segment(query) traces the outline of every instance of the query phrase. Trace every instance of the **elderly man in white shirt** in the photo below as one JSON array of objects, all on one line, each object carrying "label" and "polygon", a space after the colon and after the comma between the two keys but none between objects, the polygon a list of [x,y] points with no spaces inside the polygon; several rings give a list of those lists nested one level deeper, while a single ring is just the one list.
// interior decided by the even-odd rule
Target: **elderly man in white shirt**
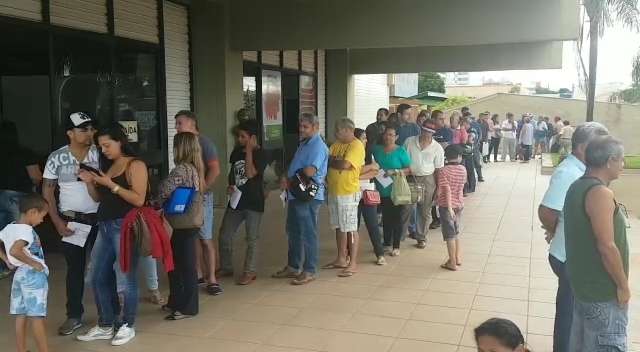
[{"label": "elderly man in white shirt", "polygon": [[[422,184],[424,188],[422,200],[416,204],[417,209],[416,228],[415,238],[417,241],[417,247],[421,249],[426,248],[426,237],[432,218],[431,210],[434,197],[436,193],[436,174],[444,165],[444,151],[440,144],[433,140],[433,135],[436,131],[436,124],[431,120],[426,120],[421,126],[421,134],[418,136],[410,137],[405,141],[404,146],[410,156],[411,162],[410,168],[412,175],[407,180],[417,183]],[[408,207],[412,212],[414,207]]]}]

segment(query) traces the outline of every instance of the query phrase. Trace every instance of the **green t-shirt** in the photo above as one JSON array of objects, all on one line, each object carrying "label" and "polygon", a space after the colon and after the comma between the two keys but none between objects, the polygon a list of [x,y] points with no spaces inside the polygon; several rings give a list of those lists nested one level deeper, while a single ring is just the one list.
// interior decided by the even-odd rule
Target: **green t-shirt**
[{"label": "green t-shirt", "polygon": [[[373,156],[382,170],[389,170],[409,168],[411,161],[409,155],[404,147],[399,146],[394,150],[389,153],[384,152],[384,147],[380,145],[376,145],[373,149]],[[390,197],[391,195],[393,184],[392,184],[387,187],[383,187],[376,179],[376,187],[382,197]]]},{"label": "green t-shirt", "polygon": [[[595,236],[590,219],[585,208],[586,195],[593,187],[602,185],[601,181],[595,178],[585,176],[574,182],[568,190],[563,209],[564,217],[564,224],[567,264],[570,282],[576,298],[584,302],[604,302],[617,300],[617,286],[604,267],[601,256],[597,248]],[[617,203],[613,219],[614,227],[614,241],[621,254],[625,273],[628,277],[629,267],[629,250],[626,232],[626,225],[624,216]]]}]

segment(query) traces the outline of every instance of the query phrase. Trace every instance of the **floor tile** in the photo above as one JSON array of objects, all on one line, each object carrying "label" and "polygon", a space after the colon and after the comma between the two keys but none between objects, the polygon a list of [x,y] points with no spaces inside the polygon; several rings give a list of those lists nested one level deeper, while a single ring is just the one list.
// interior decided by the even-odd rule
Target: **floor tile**
[{"label": "floor tile", "polygon": [[341,352],[345,351],[356,352],[388,352],[394,342],[394,338],[373,335],[344,332],[336,332],[331,334],[327,341],[326,352]]},{"label": "floor tile", "polygon": [[282,324],[290,320],[298,313],[299,309],[295,308],[286,307],[268,306],[252,305],[242,309],[233,315],[233,319],[237,320],[269,323]]},{"label": "floor tile", "polygon": [[555,303],[549,303],[537,302],[529,301],[529,307],[528,312],[529,316],[548,318],[555,318],[555,309],[556,311]]},{"label": "floor tile", "polygon": [[447,293],[426,291],[425,293],[420,301],[421,304],[457,308],[469,308],[473,305],[474,295]]},{"label": "floor tile", "polygon": [[390,351],[391,352],[455,352],[457,349],[456,345],[442,344],[424,341],[413,340],[405,339],[397,339],[394,343]]},{"label": "floor tile", "polygon": [[525,315],[527,314],[527,301],[519,300],[515,300],[499,298],[479,296],[476,296],[473,305],[473,309],[478,310],[492,311]]},{"label": "floor tile", "polygon": [[532,334],[543,335],[553,335],[554,319],[550,318],[545,318],[529,316],[528,321],[527,329],[528,333]]},{"label": "floor tile", "polygon": [[468,313],[467,309],[456,308],[436,306],[421,305],[417,305],[411,315],[411,319],[414,320],[445,323],[449,324],[464,325],[466,324]]},{"label": "floor tile", "polygon": [[359,308],[358,312],[369,315],[404,319],[409,319],[417,304],[411,303],[391,301],[369,300]]},{"label": "floor tile", "polygon": [[352,313],[342,313],[326,310],[320,310],[313,308],[307,308],[299,311],[297,315],[287,321],[286,324],[289,325],[318,328],[327,329],[333,329],[341,325],[351,318]]},{"label": "floor tile", "polygon": [[456,345],[460,342],[464,328],[464,326],[438,323],[410,320],[406,322],[406,323],[400,335],[401,338],[429,341],[430,342],[442,343]]},{"label": "floor tile", "polygon": [[516,299],[521,300],[527,300],[529,292],[527,288],[499,285],[481,284],[478,289],[477,294],[479,296],[484,296],[502,298]]},{"label": "floor tile", "polygon": [[438,279],[432,279],[428,287],[428,291],[441,292],[454,293],[475,294],[478,288],[479,284],[474,282],[468,282],[448,280]]},{"label": "floor tile", "polygon": [[381,300],[402,302],[413,303],[418,303],[425,292],[421,290],[404,289],[400,288],[394,288],[380,287],[375,290],[371,296],[372,299]]},{"label": "floor tile", "polygon": [[256,343],[264,343],[278,330],[279,326],[274,324],[238,321],[224,320],[210,335],[210,337]]},{"label": "floor tile", "polygon": [[272,345],[286,347],[297,348],[321,351],[326,349],[328,339],[331,335],[330,331],[312,328],[302,327],[284,326],[281,327],[272,335],[267,344]]},{"label": "floor tile", "polygon": [[392,337],[397,337],[403,327],[405,320],[401,319],[382,317],[375,316],[358,313],[356,313],[345,323],[338,330],[360,333]]}]

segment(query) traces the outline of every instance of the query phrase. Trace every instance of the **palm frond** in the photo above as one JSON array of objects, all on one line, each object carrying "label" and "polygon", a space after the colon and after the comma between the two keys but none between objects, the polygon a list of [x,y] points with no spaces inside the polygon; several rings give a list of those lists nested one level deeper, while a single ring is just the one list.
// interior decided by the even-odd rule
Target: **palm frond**
[{"label": "palm frond", "polygon": [[615,16],[616,20],[628,28],[635,31],[640,31],[640,10],[638,7],[638,0],[607,0],[607,7]]}]

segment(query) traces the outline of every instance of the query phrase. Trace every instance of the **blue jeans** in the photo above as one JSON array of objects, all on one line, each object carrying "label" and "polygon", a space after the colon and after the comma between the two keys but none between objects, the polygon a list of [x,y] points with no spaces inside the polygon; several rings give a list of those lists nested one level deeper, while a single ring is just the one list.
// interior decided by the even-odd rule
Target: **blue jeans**
[{"label": "blue jeans", "polygon": [[378,219],[378,215],[377,206],[373,205],[364,205],[364,201],[360,201],[358,212],[359,212],[358,219],[358,229],[360,226],[360,218],[362,217],[364,220],[376,257],[384,256],[384,251],[382,241],[382,237],[379,225]]},{"label": "blue jeans", "polygon": [[[3,229],[7,225],[18,219],[19,215],[19,210],[18,206],[19,198],[25,194],[25,193],[9,190],[0,190],[0,229]],[[0,272],[4,272],[8,270],[4,262],[0,260]]]},{"label": "blue jeans", "polygon": [[319,208],[323,201],[315,200],[304,202],[293,199],[288,202],[286,231],[288,236],[288,265],[291,270],[298,272],[303,271],[312,275],[317,272],[319,244],[317,227]]},{"label": "blue jeans", "polygon": [[[99,221],[99,232],[92,253],[92,262],[93,268],[91,281],[98,312],[98,325],[102,327],[110,327],[116,325],[117,318],[120,314],[120,306],[117,293],[116,273],[113,265],[119,263],[120,253],[120,230],[122,223],[122,219]],[[130,327],[134,325],[137,312],[138,298],[137,272],[138,258],[137,253],[131,253],[131,264],[129,272],[124,274],[126,281],[122,322]]]},{"label": "blue jeans", "polygon": [[214,198],[212,192],[205,193],[203,198],[204,214],[204,221],[203,225],[200,229],[199,233],[200,239],[205,240],[213,240],[214,218]]},{"label": "blue jeans", "polygon": [[[139,257],[139,266],[143,272],[147,290],[158,290],[159,286],[158,280],[157,263],[156,259],[150,256],[145,257]],[[116,273],[117,285],[117,292],[120,293],[125,291],[127,286],[127,275],[121,271],[118,263],[114,263],[114,269]]]},{"label": "blue jeans", "polygon": [[574,302],[573,319],[571,331],[570,346],[569,352],[622,352],[627,351],[628,306],[622,307],[618,304],[617,300],[605,302],[582,302],[576,298]]},{"label": "blue jeans", "polygon": [[553,271],[558,278],[558,286],[556,298],[556,308],[554,328],[553,352],[565,352],[569,351],[569,342],[573,313],[574,298],[569,279],[566,264],[557,259],[553,255],[549,255],[548,260]]}]

